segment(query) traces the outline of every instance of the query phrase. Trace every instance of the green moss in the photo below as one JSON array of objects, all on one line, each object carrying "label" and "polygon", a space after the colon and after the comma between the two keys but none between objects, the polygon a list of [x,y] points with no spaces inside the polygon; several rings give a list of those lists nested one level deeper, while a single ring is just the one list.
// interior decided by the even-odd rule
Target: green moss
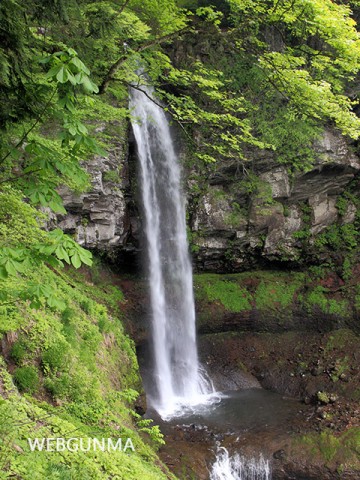
[{"label": "green moss", "polygon": [[355,342],[355,344],[358,340],[354,333],[348,329],[340,329],[332,332],[327,341],[324,351],[327,353],[331,353],[332,350],[336,349],[340,350],[345,348],[348,344]]},{"label": "green moss", "polygon": [[231,212],[226,215],[225,219],[225,223],[231,227],[235,228],[240,226],[244,221],[246,218],[246,213],[242,207],[237,203],[233,202],[231,206],[232,210]]},{"label": "green moss", "polygon": [[112,170],[104,172],[103,176],[103,180],[107,182],[110,182],[117,183],[121,182],[121,178],[118,171],[116,170]]},{"label": "green moss", "polygon": [[245,288],[241,288],[236,282],[219,279],[211,279],[207,275],[207,280],[202,278],[201,285],[207,299],[211,301],[218,301],[228,310],[232,312],[239,312],[251,309],[251,297]]},{"label": "green moss", "polygon": [[318,391],[316,396],[318,401],[322,402],[320,403],[328,404],[330,402],[329,395],[327,392]]},{"label": "green moss", "polygon": [[360,467],[359,457],[360,449],[360,427],[352,427],[340,436],[336,436],[332,433],[328,431],[321,432],[320,434],[312,433],[304,436],[294,441],[295,450],[300,451],[304,450],[309,456],[320,458],[327,465],[342,465],[342,469],[348,468],[357,469]]},{"label": "green moss", "polygon": [[286,284],[285,282],[277,280],[273,281],[275,282],[261,281],[256,291],[255,296],[256,308],[259,310],[265,310],[272,307],[277,306],[283,308],[290,307],[293,301],[295,292],[299,287],[299,283],[295,281],[295,282]]},{"label": "green moss", "polygon": [[336,454],[337,451],[340,445],[340,440],[332,435],[325,432],[322,432],[320,435],[319,442],[318,446],[323,458],[328,462],[332,460]]},{"label": "green moss", "polygon": [[[294,299],[295,293],[303,287],[305,279],[304,273],[295,272],[290,274],[282,272],[262,271],[255,271],[236,274],[219,275],[213,274],[203,274],[195,275],[195,293],[198,300],[220,302],[228,311],[238,312],[250,309],[255,305],[257,309],[262,310],[275,309],[273,308],[289,309]],[[257,284],[255,291],[253,287]]]},{"label": "green moss", "polygon": [[317,286],[303,298],[304,304],[308,311],[312,311],[314,307],[319,308],[323,313],[330,314],[338,315],[343,317],[349,315],[349,302],[346,300],[338,300],[330,298],[326,295],[327,291],[323,286]]}]

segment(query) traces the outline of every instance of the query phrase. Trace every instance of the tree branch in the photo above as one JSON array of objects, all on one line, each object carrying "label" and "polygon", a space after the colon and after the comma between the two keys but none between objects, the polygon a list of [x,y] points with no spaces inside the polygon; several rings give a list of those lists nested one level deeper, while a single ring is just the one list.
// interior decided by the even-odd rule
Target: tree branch
[{"label": "tree branch", "polygon": [[[14,148],[16,149],[22,145],[22,144],[26,139],[29,134],[40,122],[42,118],[42,117],[49,106],[56,92],[55,88],[49,99],[35,121],[23,135]],[[0,160],[0,164],[4,163],[7,158],[11,155],[11,150],[1,159]]]},{"label": "tree branch", "polygon": [[125,55],[119,58],[110,68],[108,72],[105,76],[99,88],[99,94],[105,93],[107,89],[109,84],[113,79],[114,75],[122,64],[132,55],[136,53],[139,53],[147,49],[165,42],[189,29],[191,27],[187,26],[179,30],[163,36],[153,40],[138,47],[134,50],[131,50],[129,55]]},{"label": "tree branch", "polygon": [[126,82],[123,83],[126,83],[130,88],[134,88],[134,89],[139,91],[142,93],[157,106],[170,114],[173,119],[180,127],[183,131],[184,133],[191,142],[191,143],[196,144],[194,140],[189,134],[180,120],[175,116],[175,112],[172,111],[170,106],[169,105],[165,107],[159,103],[144,90],[137,85],[130,84]]},{"label": "tree branch", "polygon": [[118,14],[121,14],[129,3],[130,3],[130,0],[126,0],[122,6],[121,6],[119,11]]},{"label": "tree branch", "polygon": [[29,176],[40,171],[41,171],[41,169],[37,169],[30,172],[27,172],[19,175],[15,177],[11,177],[3,180],[0,180],[0,184],[6,183],[13,182],[17,181],[18,179],[24,177]]},{"label": "tree branch", "polygon": [[145,90],[141,88],[137,85],[132,84],[125,82],[124,82],[127,86],[141,92],[142,93],[150,100],[156,105],[162,109],[164,110],[166,110],[164,109],[169,107],[165,107],[159,103],[150,95]]}]

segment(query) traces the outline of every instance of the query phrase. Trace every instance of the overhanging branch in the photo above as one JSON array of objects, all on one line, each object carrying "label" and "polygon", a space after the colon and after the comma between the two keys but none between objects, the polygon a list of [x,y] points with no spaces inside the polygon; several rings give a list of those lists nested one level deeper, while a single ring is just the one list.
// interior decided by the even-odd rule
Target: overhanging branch
[{"label": "overhanging branch", "polygon": [[105,93],[107,89],[110,82],[112,81],[115,74],[122,64],[127,60],[134,54],[139,53],[152,47],[156,45],[159,45],[169,40],[186,31],[189,31],[191,27],[187,26],[179,30],[163,36],[146,43],[140,46],[133,50],[129,48],[129,53],[119,58],[110,68],[108,72],[105,76],[99,88],[99,94]]},{"label": "overhanging branch", "polygon": [[158,102],[150,95],[143,89],[139,86],[125,82],[130,88],[132,88],[141,92],[142,93],[157,106],[170,114],[173,119],[180,127],[191,142],[191,143],[195,144],[195,143],[194,139],[190,136],[183,124],[176,116],[175,112],[172,111],[170,106],[164,106],[162,105]]}]

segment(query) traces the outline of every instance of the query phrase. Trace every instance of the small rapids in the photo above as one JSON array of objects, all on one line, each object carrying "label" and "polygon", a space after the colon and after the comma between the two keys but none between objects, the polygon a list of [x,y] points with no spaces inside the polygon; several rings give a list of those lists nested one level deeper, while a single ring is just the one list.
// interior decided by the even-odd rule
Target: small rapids
[{"label": "small rapids", "polygon": [[212,467],[210,474],[210,480],[271,480],[271,471],[269,461],[267,460],[261,455],[257,458],[247,458],[236,453],[231,456],[225,447],[219,447],[216,460]]}]

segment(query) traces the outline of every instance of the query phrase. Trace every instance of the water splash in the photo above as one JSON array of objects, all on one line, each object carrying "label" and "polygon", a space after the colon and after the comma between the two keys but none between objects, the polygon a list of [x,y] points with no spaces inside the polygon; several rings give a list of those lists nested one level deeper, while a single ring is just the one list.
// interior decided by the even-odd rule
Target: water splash
[{"label": "water splash", "polygon": [[210,474],[210,480],[271,480],[271,471],[269,461],[264,459],[262,455],[257,459],[253,458],[247,458],[238,454],[231,456],[225,447],[219,447],[216,460],[212,467]]},{"label": "water splash", "polygon": [[183,408],[206,402],[213,389],[198,361],[195,326],[195,314],[192,281],[192,270],[187,245],[184,198],[181,188],[181,173],[170,132],[169,124],[163,109],[152,101],[153,91],[148,87],[142,87],[147,94],[131,88],[130,108],[134,119],[132,124],[137,146],[140,163],[140,175],[146,239],[152,313],[152,335],[154,354],[154,371],[155,393],[148,400],[151,406],[157,410],[163,418],[178,414]]}]

